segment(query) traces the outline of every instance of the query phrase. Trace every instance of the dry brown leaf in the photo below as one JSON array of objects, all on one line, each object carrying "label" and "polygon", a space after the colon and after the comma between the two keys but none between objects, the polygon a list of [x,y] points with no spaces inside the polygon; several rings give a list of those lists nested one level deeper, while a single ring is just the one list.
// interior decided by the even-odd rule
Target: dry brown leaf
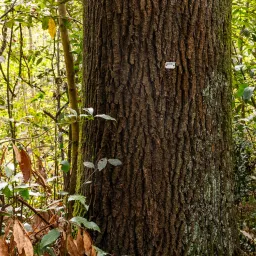
[{"label": "dry brown leaf", "polygon": [[91,255],[89,256],[97,256],[97,255],[96,251],[94,247],[92,247]]},{"label": "dry brown leaf", "polygon": [[22,149],[20,152],[21,159],[20,159],[21,161],[19,163],[20,168],[22,172],[25,184],[27,182],[28,182],[31,176],[32,172],[31,161],[29,156],[26,151]]},{"label": "dry brown leaf", "polygon": [[18,162],[19,164],[21,161],[21,155],[19,150],[15,144],[13,144],[13,151],[14,149],[16,159]]},{"label": "dry brown leaf", "polygon": [[38,161],[37,160],[38,170],[39,172],[44,179],[47,179],[47,176],[45,168],[44,168],[42,160],[41,161],[40,157],[37,157]]},{"label": "dry brown leaf", "polygon": [[10,239],[9,247],[10,255],[15,255],[16,245],[14,241],[14,239],[13,234]]},{"label": "dry brown leaf", "polygon": [[9,256],[9,251],[8,244],[6,242],[4,237],[0,237],[0,256]]},{"label": "dry brown leaf", "polygon": [[81,256],[84,254],[81,254],[76,245],[74,242],[74,241],[71,235],[68,235],[67,244],[67,248],[68,252],[70,255],[71,256]]},{"label": "dry brown leaf", "polygon": [[66,241],[66,235],[64,231],[60,234],[62,234],[61,237],[60,244],[59,242],[60,248],[59,246],[60,254],[61,255],[67,255],[67,253],[66,246],[67,248]]},{"label": "dry brown leaf", "polygon": [[33,175],[35,176],[36,180],[36,181],[39,185],[43,186],[46,191],[46,192],[51,193],[51,187],[48,185],[47,184],[45,180],[39,172],[33,171]]},{"label": "dry brown leaf", "polygon": [[8,147],[5,147],[4,146],[3,151],[0,161],[0,165],[2,165],[4,160],[7,148]]},{"label": "dry brown leaf", "polygon": [[10,228],[13,223],[13,219],[11,218],[9,218],[9,219],[5,221],[4,237],[5,240],[8,235],[10,230]]},{"label": "dry brown leaf", "polygon": [[83,235],[83,239],[84,247],[86,255],[90,256],[92,252],[92,240],[88,232],[84,231]]},{"label": "dry brown leaf", "polygon": [[25,256],[33,256],[33,247],[31,242],[28,236],[21,223],[16,219],[14,221],[13,232],[14,240],[17,246],[18,252],[20,254],[22,254],[24,249]]},{"label": "dry brown leaf", "polygon": [[83,237],[81,233],[81,229],[79,227],[77,235],[75,242],[79,251],[82,255],[85,253],[84,244]]}]

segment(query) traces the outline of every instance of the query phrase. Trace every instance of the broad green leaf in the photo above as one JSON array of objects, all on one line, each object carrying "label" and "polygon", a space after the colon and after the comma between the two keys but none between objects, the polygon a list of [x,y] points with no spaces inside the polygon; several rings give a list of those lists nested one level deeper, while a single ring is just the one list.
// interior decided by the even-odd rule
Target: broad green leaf
[{"label": "broad green leaf", "polygon": [[106,166],[108,161],[107,158],[103,158],[99,160],[97,166],[97,167],[99,171],[103,170]]},{"label": "broad green leaf", "polygon": [[108,115],[104,114],[98,114],[100,115],[95,115],[95,117],[99,117],[105,119],[105,120],[109,120],[116,121],[116,119]]},{"label": "broad green leaf", "polygon": [[108,161],[111,165],[115,166],[119,166],[123,164],[122,163],[119,159],[108,159]]},{"label": "broad green leaf", "polygon": [[102,256],[109,255],[109,253],[105,252],[99,248],[95,246],[93,246],[95,249],[97,253],[97,256]]},{"label": "broad green leaf", "polygon": [[88,205],[86,205],[85,200],[86,202],[86,197],[81,195],[71,195],[68,197],[68,201],[79,201],[86,209],[87,211],[88,209]]},{"label": "broad green leaf", "polygon": [[91,162],[85,162],[83,163],[85,167],[93,169],[95,168],[95,165]]},{"label": "broad green leaf", "polygon": [[67,160],[63,160],[60,164],[61,164],[61,170],[65,172],[65,173],[69,172],[70,168],[70,164]]},{"label": "broad green leaf", "polygon": [[248,88],[248,84],[240,84],[238,89],[234,95],[236,98],[239,98],[243,96],[244,90],[247,86]]},{"label": "broad green leaf", "polygon": [[244,89],[243,95],[243,99],[246,100],[250,100],[253,94],[255,87],[248,87]]},{"label": "broad green leaf", "polygon": [[100,232],[100,229],[96,223],[92,222],[90,222],[86,219],[82,217],[78,216],[74,217],[69,221],[76,224],[81,227],[82,223],[87,229],[97,230],[96,231]]},{"label": "broad green leaf", "polygon": [[29,190],[27,189],[22,189],[24,190],[20,190],[19,193],[23,199],[28,200],[29,200],[30,196],[29,195]]},{"label": "broad green leaf", "polygon": [[43,58],[42,57],[38,59],[36,63],[36,65],[38,65],[42,62]]},{"label": "broad green leaf", "polygon": [[42,22],[42,29],[44,30],[48,29],[48,27],[49,17],[43,17]]},{"label": "broad green leaf", "polygon": [[40,243],[40,248],[42,249],[52,244],[59,238],[60,234],[60,232],[56,229],[54,229],[50,231],[45,235],[44,235]]},{"label": "broad green leaf", "polygon": [[8,198],[10,198],[13,194],[11,188],[11,186],[9,185],[7,186],[3,189],[2,188],[2,193]]}]

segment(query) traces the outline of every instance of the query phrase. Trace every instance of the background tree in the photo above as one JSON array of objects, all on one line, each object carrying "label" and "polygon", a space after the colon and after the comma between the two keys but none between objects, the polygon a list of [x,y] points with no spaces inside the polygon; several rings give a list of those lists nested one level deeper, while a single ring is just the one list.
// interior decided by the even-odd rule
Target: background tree
[{"label": "background tree", "polygon": [[[93,1],[84,1],[85,70],[84,106],[94,108],[97,114],[107,113],[117,119],[117,123],[102,120],[83,126],[81,146],[80,173],[78,180],[78,189],[88,196],[90,203],[89,215],[103,230],[97,237],[97,243],[106,250],[117,255],[233,255],[236,247],[235,222],[233,203],[233,181],[231,151],[231,12],[231,0],[215,1],[204,0],[198,1],[118,1],[107,0],[103,2]],[[83,160],[95,161],[104,157],[120,159],[123,163],[122,167],[109,168],[103,172],[96,172],[90,186],[84,183],[91,174],[90,170],[84,171]],[[175,69],[166,69],[164,64],[169,61],[177,62]]]}]

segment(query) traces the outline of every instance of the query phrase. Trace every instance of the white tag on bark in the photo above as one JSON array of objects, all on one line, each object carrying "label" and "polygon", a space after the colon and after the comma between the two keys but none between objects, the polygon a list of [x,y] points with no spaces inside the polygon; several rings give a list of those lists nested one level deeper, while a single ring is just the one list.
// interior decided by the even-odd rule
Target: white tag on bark
[{"label": "white tag on bark", "polygon": [[176,63],[174,62],[166,62],[165,64],[165,68],[168,69],[175,69]]}]

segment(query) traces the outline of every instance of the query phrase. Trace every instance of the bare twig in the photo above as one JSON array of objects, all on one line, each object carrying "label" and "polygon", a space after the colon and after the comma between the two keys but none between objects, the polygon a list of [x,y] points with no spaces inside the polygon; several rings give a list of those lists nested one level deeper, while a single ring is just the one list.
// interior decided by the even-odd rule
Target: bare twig
[{"label": "bare twig", "polygon": [[17,200],[26,206],[32,211],[46,223],[49,227],[53,227],[54,229],[54,225],[49,223],[40,213],[29,204],[21,198],[17,196],[17,198],[16,196]]},{"label": "bare twig", "polygon": [[0,15],[0,20],[4,18],[8,13],[12,11],[17,1],[18,0],[15,0],[9,9],[1,16]]}]

